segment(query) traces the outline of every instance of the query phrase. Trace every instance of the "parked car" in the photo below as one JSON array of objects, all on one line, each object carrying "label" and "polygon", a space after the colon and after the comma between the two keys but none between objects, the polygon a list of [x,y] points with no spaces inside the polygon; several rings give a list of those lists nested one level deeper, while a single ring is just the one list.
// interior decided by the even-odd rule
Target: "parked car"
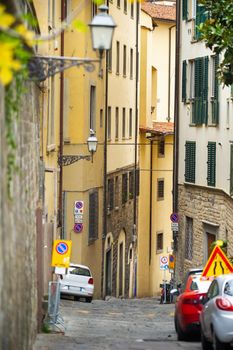
[{"label": "parked car", "polygon": [[76,264],[70,264],[70,268],[66,269],[66,274],[62,275],[60,281],[60,289],[61,295],[69,295],[74,296],[75,301],[81,298],[85,298],[86,302],[91,302],[93,297],[94,289],[94,282],[93,277],[90,270],[87,266]]},{"label": "parked car", "polygon": [[204,301],[204,306],[200,316],[201,328],[201,332],[202,346],[203,350],[208,350],[212,349],[212,343],[215,350],[222,350],[231,349],[230,344],[233,344],[233,274],[227,274],[216,277],[212,282],[210,286],[206,297]]},{"label": "parked car", "polygon": [[[203,307],[202,300],[206,294],[210,285],[211,281],[202,279],[201,274],[199,274],[189,275],[185,286],[182,292],[178,297],[175,304],[175,311],[174,320],[176,332],[177,332],[178,340],[185,340],[188,336],[194,332],[199,334],[200,330],[200,324],[199,319],[200,313]],[[170,292],[175,293],[176,289]]]}]

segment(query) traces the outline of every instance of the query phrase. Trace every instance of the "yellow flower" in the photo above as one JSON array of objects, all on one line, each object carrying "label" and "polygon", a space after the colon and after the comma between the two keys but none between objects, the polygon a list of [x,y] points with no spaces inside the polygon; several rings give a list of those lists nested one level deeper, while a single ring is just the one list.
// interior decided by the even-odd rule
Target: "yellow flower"
[{"label": "yellow flower", "polygon": [[33,47],[34,41],[34,32],[29,30],[22,24],[21,24],[16,27],[15,26],[15,31],[19,34],[20,34],[22,38],[26,41],[27,45],[31,47],[32,45]]},{"label": "yellow flower", "polygon": [[0,6],[0,27],[5,29],[10,27],[15,21],[15,20],[14,16],[13,16],[9,14],[5,13],[5,7],[1,5]]},{"label": "yellow flower", "polygon": [[6,85],[11,82],[11,81],[13,77],[13,72],[18,70],[21,68],[21,64],[19,60],[14,59],[14,51],[16,44],[12,42],[7,42],[1,43],[0,41],[0,53],[1,51],[0,60],[0,82],[4,85]]}]

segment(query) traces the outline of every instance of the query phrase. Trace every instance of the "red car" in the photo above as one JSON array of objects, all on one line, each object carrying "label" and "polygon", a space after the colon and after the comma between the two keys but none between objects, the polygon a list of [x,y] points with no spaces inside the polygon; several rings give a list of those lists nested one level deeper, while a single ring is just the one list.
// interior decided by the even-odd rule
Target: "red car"
[{"label": "red car", "polygon": [[186,284],[182,293],[178,297],[175,306],[175,313],[174,317],[175,327],[178,337],[178,340],[186,340],[187,336],[195,332],[200,332],[200,326],[199,317],[203,306],[202,302],[203,298],[206,294],[211,283],[211,281],[202,279],[200,274],[195,274],[188,277]]}]

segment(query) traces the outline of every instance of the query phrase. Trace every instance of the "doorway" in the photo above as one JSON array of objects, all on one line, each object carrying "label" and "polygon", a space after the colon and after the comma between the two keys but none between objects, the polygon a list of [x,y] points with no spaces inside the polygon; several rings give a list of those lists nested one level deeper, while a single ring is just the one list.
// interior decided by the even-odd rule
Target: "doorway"
[{"label": "doorway", "polygon": [[109,249],[106,253],[106,267],[105,272],[106,270],[105,288],[105,295],[111,295],[112,293],[112,275],[111,270],[112,272],[111,263],[112,265],[111,253],[111,249]]}]

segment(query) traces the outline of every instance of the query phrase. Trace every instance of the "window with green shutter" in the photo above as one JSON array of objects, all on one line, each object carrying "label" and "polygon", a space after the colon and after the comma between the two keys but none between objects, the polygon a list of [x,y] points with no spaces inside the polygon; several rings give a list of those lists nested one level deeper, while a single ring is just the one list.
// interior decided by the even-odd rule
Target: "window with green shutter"
[{"label": "window with green shutter", "polygon": [[183,0],[182,3],[182,18],[183,20],[187,20],[188,16],[188,0]]},{"label": "window with green shutter", "polygon": [[198,125],[200,125],[204,123],[207,123],[208,117],[208,57],[203,57],[199,58],[196,58],[194,62],[194,104],[192,118],[192,123]]},{"label": "window with green shutter", "polygon": [[208,142],[207,149],[207,158],[208,156],[207,165],[207,185],[210,186],[215,186],[216,180],[216,143],[214,142]]},{"label": "window with green shutter", "polygon": [[185,180],[186,182],[195,183],[195,175],[196,161],[195,163],[196,155],[196,142],[190,141],[186,141],[185,148]]},{"label": "window with green shutter", "polygon": [[233,193],[233,145],[230,145],[230,194],[232,197]]},{"label": "window with green shutter", "polygon": [[200,2],[199,0],[196,0],[196,10],[195,27],[195,39],[198,40],[201,38],[201,34],[199,30],[198,31],[198,26],[202,23],[204,23],[208,18],[208,14],[205,8]]},{"label": "window with green shutter", "polygon": [[182,101],[185,102],[186,102],[187,92],[186,93],[187,79],[187,62],[185,61],[183,61],[182,72]]},{"label": "window with green shutter", "polygon": [[213,57],[213,68],[212,72],[213,76],[212,82],[213,80],[212,94],[211,98],[212,112],[212,123],[214,124],[218,124],[219,120],[219,82],[217,74],[217,70],[219,65],[219,55],[217,55]]}]

